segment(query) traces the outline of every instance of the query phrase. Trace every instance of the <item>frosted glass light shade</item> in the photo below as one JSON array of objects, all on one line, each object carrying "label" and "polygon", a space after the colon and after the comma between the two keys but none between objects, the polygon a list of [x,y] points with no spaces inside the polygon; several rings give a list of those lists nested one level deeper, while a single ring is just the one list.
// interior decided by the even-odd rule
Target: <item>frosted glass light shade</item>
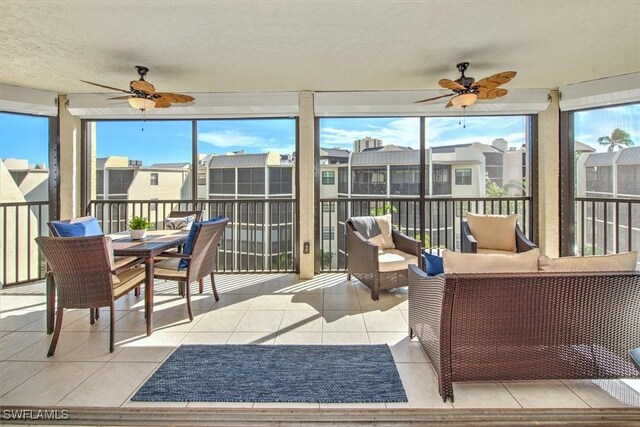
[{"label": "frosted glass light shade", "polygon": [[150,110],[154,108],[155,108],[155,103],[153,100],[144,98],[137,97],[133,97],[128,99],[128,101],[131,107],[141,110]]},{"label": "frosted glass light shade", "polygon": [[476,102],[477,98],[477,94],[471,93],[466,93],[468,94],[463,94],[455,96],[451,100],[452,105],[456,107],[466,107],[472,105]]}]

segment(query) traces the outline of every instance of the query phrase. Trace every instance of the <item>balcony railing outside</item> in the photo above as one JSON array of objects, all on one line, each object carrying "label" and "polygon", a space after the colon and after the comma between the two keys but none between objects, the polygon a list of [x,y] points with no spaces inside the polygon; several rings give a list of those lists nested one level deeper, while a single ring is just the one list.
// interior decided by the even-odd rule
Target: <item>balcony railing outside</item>
[{"label": "balcony railing outside", "polygon": [[640,250],[640,199],[600,198],[575,198],[576,226],[575,232],[576,238],[575,255],[597,255]]},{"label": "balcony railing outside", "polygon": [[424,247],[447,248],[453,250],[460,250],[460,222],[467,212],[490,214],[510,214],[515,213],[519,215],[519,225],[529,237],[531,233],[531,199],[527,197],[473,198],[432,198],[424,200],[425,220],[421,221],[421,198],[353,198],[320,199],[320,228],[321,232],[320,251],[320,271],[346,271],[347,254],[345,236],[345,220],[352,216],[382,215],[391,212],[394,227],[407,235],[423,242]]},{"label": "balcony railing outside", "polygon": [[105,234],[109,234],[127,230],[129,218],[134,215],[148,218],[152,224],[152,229],[164,229],[164,220],[171,211],[204,210],[203,220],[211,219],[220,216],[229,217],[230,221],[220,244],[218,256],[218,272],[293,272],[296,267],[296,201],[289,199],[224,199],[220,200],[185,201],[177,200],[91,200],[87,213],[95,216],[99,221]]},{"label": "balcony railing outside", "polygon": [[40,201],[38,202],[20,202],[0,203],[0,224],[1,235],[0,240],[2,244],[0,248],[0,271],[2,271],[1,281],[3,285],[23,283],[44,278],[46,266],[34,239],[42,235],[48,235],[48,229],[46,224],[49,218],[49,201]]}]

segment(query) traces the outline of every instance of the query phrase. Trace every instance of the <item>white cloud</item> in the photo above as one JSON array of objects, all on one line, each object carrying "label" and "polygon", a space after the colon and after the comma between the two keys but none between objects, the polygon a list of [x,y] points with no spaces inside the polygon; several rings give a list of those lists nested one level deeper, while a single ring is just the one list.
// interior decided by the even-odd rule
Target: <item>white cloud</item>
[{"label": "white cloud", "polygon": [[209,132],[203,132],[198,134],[198,141],[204,142],[217,147],[225,149],[234,148],[243,148],[264,146],[267,141],[261,138],[254,136],[245,134],[231,130],[221,132],[217,132],[213,131]]}]

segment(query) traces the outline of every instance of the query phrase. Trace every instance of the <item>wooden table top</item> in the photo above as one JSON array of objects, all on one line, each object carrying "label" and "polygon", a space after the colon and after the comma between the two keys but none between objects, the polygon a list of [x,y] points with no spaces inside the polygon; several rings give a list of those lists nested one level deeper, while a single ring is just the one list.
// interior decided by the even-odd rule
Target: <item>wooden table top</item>
[{"label": "wooden table top", "polygon": [[131,256],[144,257],[155,256],[168,249],[179,246],[185,243],[188,235],[188,231],[176,230],[155,230],[153,231],[148,231],[146,238],[139,240],[132,240],[129,231],[121,232],[109,235],[113,241],[113,247],[114,255],[119,256]]}]

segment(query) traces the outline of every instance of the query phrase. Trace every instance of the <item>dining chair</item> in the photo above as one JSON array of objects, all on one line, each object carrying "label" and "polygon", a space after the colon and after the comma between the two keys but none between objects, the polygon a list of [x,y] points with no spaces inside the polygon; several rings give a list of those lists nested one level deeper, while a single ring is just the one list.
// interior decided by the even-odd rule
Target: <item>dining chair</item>
[{"label": "dining chair", "polygon": [[42,236],[35,239],[50,268],[49,274],[54,278],[57,294],[57,307],[54,333],[47,356],[49,357],[54,354],[61,330],[64,309],[88,309],[92,311],[106,306],[110,307],[110,352],[114,351],[114,302],[145,281],[145,269],[125,266],[116,269],[111,244],[111,239],[107,236],[100,235],[85,237],[52,237]]},{"label": "dining chair", "polygon": [[[69,219],[50,221],[47,224],[51,236],[56,237],[84,237],[104,234],[97,220],[94,216],[89,215],[87,216]],[[121,269],[132,267],[145,261],[141,258],[131,256],[125,257],[114,257],[114,267]],[[91,320],[93,323],[94,315],[99,319],[99,311],[95,309],[95,313],[91,312]],[[135,288],[135,296],[140,296],[140,288]]]},{"label": "dining chair", "polygon": [[219,302],[219,296],[215,284],[214,273],[218,244],[228,222],[228,218],[194,223],[182,253],[166,252],[162,254],[168,258],[155,264],[154,271],[154,278],[177,281],[181,289],[185,289],[189,319],[193,320],[190,295],[190,284],[195,281],[201,282],[204,277],[210,275],[212,290],[215,300]]}]

